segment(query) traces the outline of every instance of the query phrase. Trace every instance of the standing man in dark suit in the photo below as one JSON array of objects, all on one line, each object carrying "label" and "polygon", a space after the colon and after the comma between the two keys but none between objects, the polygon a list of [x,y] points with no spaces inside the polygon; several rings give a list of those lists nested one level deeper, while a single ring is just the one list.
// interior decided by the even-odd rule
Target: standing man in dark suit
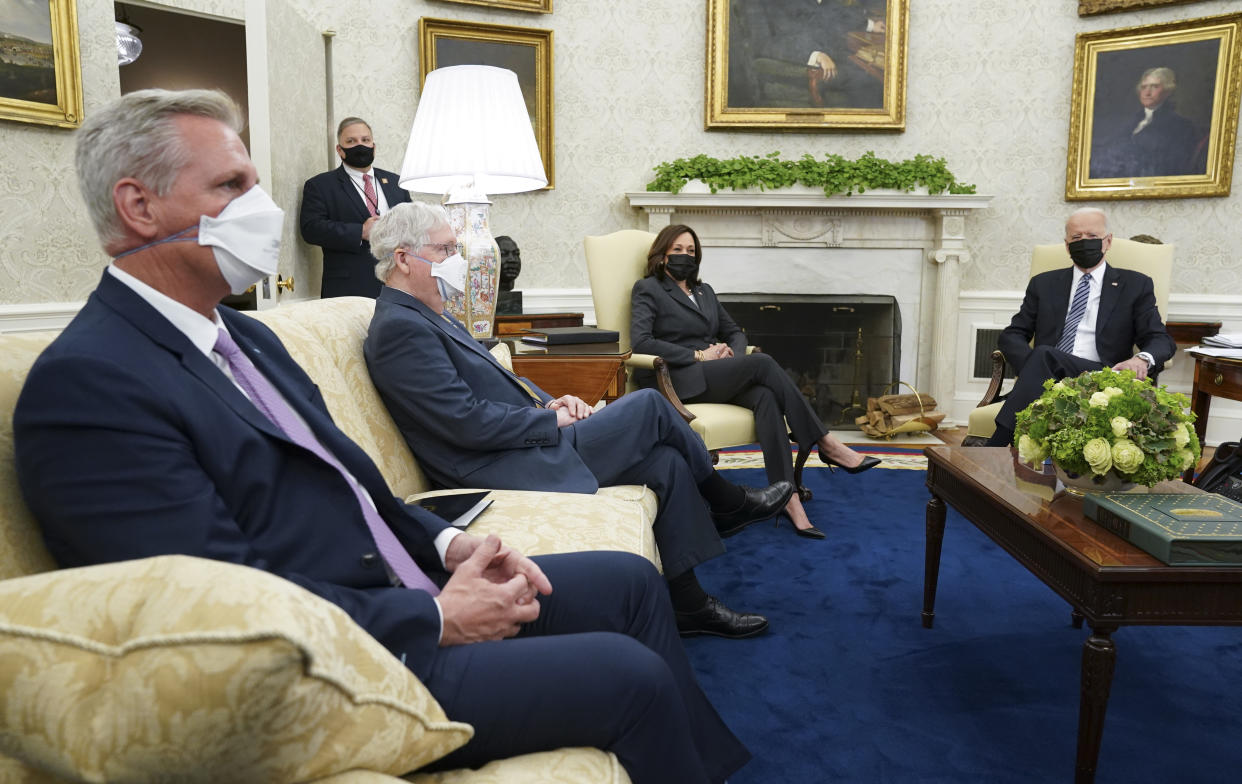
[{"label": "standing man in dark suit", "polygon": [[1110,267],[1105,258],[1112,241],[1104,211],[1089,207],[1076,210],[1066,222],[1065,244],[1075,267],[1036,274],[1029,283],[1022,306],[999,338],[999,347],[1018,376],[996,419],[996,430],[987,445],[1000,446],[1012,444],[1016,415],[1042,394],[1044,382],[1109,367],[1115,370],[1132,370],[1140,380],[1158,372],[1177,350],[1165,328],[1157,307],[1152,279],[1138,272]]},{"label": "standing man in dark suit", "polygon": [[136,91],[93,113],[78,133],[77,166],[82,191],[104,250],[115,259],[81,311],[31,368],[14,413],[16,469],[25,500],[39,520],[49,549],[63,567],[182,553],[243,564],[279,575],[338,605],[414,672],[452,719],[473,724],[473,739],[432,766],[477,767],[493,759],[568,746],[593,746],[613,751],[634,782],[720,782],[749,758],[700,691],[679,640],[662,579],[649,561],[629,554],[596,552],[526,558],[498,540],[473,537],[394,497],[369,457],[335,426],[314,384],[267,327],[218,303],[229,291],[259,280],[278,253],[283,215],[257,185],[257,174],[238,135],[240,112],[221,92]]},{"label": "standing man in dark suit", "polygon": [[369,124],[357,117],[346,117],[339,125],[336,151],[342,162],[337,169],[317,175],[305,182],[299,220],[302,238],[308,243],[321,246],[323,252],[321,297],[354,296],[376,297],[380,285],[373,275],[374,260],[369,247],[370,230],[376,219],[396,204],[410,202],[410,194],[398,185],[399,175],[372,166],[376,147]]},{"label": "standing man in dark suit", "polygon": [[375,272],[385,280],[365,344],[366,363],[377,389],[424,471],[439,486],[594,493],[600,485],[629,484],[650,486],[660,499],[653,530],[682,635],[708,634],[732,638],[751,637],[767,629],[763,616],[735,612],[702,590],[692,568],[725,552],[720,538],[777,513],[793,493],[793,484],[780,481],[763,490],[738,487],[716,473],[701,440],[663,397],[651,389],[627,394],[596,413],[581,399],[568,395],[556,398],[507,370],[443,309],[444,297],[461,284],[438,275],[456,256],[454,236],[442,208],[418,202],[396,208],[374,226],[372,249],[381,259]]}]

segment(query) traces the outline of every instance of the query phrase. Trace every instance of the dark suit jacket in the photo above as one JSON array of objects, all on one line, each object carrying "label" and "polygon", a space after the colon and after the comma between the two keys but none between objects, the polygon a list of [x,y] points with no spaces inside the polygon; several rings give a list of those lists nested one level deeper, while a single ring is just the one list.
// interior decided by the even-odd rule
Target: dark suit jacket
[{"label": "dark suit jacket", "polygon": [[[369,243],[362,239],[362,225],[370,217],[363,198],[342,166],[314,177],[305,182],[299,218],[302,238],[308,243],[321,246],[323,253],[322,298],[355,295],[375,298],[381,286],[374,273],[375,259],[371,254]],[[372,172],[378,187],[382,189],[390,208],[411,200],[409,193],[398,186],[399,175],[373,167]]]},{"label": "dark suit jacket", "polygon": [[[707,389],[701,364],[695,361],[693,352],[723,341],[739,356],[745,354],[747,343],[745,335],[720,304],[711,286],[701,282],[694,290],[698,305],[691,301],[672,279],[666,276],[662,281],[651,275],[634,283],[631,298],[631,341],[634,352],[659,355],[668,363],[672,382],[679,397],[683,399],[692,398],[703,393]],[[654,386],[654,374],[650,371],[635,371],[636,382],[644,386]]]},{"label": "dark suit jacket", "polygon": [[1091,150],[1090,176],[1094,178],[1172,176],[1206,173],[1206,160],[1199,155],[1198,145],[1201,134],[1190,119],[1176,113],[1171,101],[1167,101],[1153,111],[1151,122],[1137,133],[1132,132],[1146,115],[1141,108]]},{"label": "dark suit jacket", "polygon": [[[595,477],[575,450],[571,428],[558,429],[555,412],[535,406],[530,394],[457,322],[441,316],[408,293],[385,286],[380,292],[364,349],[371,378],[422,469],[441,487],[474,487],[592,493],[599,488]],[[523,379],[545,404],[552,396]]]},{"label": "dark suit jacket", "polygon": [[[248,565],[282,576],[337,604],[423,679],[438,645],[441,616],[427,592],[392,587],[352,490],[337,470],[286,438],[180,331],[108,272],[76,318],[33,365],[14,411],[16,470],[26,501],[41,523],[49,549],[60,564],[67,567],[178,553]],[[222,306],[219,312],[239,346],[305,420],[317,437],[368,491],[383,517],[397,529],[421,568],[439,585],[448,580],[432,541],[447,525],[433,515],[395,500],[372,460],[334,425],[317,389],[266,326]]]},{"label": "dark suit jacket", "polygon": [[[1096,347],[1102,363],[1110,366],[1135,356],[1134,346],[1151,354],[1156,361],[1150,372],[1157,373],[1176,351],[1176,345],[1165,329],[1158,311],[1151,278],[1138,272],[1108,266],[1105,271],[1096,323]],[[999,348],[1016,371],[1020,372],[1032,349],[1030,343],[1055,346],[1060,340],[1069,304],[1074,269],[1068,267],[1042,273],[1030,279],[1022,306],[998,340]]]}]

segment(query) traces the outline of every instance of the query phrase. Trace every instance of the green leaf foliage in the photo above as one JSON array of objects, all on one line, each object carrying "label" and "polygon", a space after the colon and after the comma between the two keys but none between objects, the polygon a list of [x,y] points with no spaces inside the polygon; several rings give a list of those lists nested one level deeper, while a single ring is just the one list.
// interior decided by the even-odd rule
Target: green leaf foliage
[{"label": "green leaf foliage", "polygon": [[[1133,372],[1105,369],[1058,381],[1046,380],[1042,396],[1017,415],[1015,438],[1021,459],[1032,464],[1051,458],[1062,470],[1075,474],[1102,477],[1112,470],[1126,481],[1152,486],[1161,481],[1175,478],[1198,461],[1202,449],[1192,425],[1194,419],[1185,396],[1154,385],[1150,380],[1138,380]],[[1100,462],[1093,467],[1084,454],[1088,444],[1102,438],[1111,450],[1112,464],[1100,470]],[[1124,466],[1127,448],[1135,464],[1127,471],[1115,459],[1120,455]],[[1130,445],[1141,451],[1141,463]]]},{"label": "green leaf foliage", "polygon": [[944,159],[923,155],[895,163],[878,157],[870,150],[856,160],[848,160],[837,154],[825,154],[821,160],[807,154],[795,161],[780,160],[778,151],[762,156],[741,156],[722,160],[703,155],[661,163],[654,168],[656,176],[647,186],[648,191],[679,192],[689,180],[698,179],[707,184],[713,193],[721,189],[759,188],[765,190],[787,187],[796,183],[822,188],[825,195],[864,193],[867,189],[884,188],[910,191],[919,186],[927,187],[929,193],[974,194],[975,185],[959,183],[947,167]]}]

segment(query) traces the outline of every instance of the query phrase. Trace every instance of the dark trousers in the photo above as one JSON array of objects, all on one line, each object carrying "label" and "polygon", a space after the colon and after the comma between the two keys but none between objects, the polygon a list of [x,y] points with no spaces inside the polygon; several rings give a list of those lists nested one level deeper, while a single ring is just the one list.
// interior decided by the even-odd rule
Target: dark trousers
[{"label": "dark trousers", "polygon": [[828,431],[791,379],[769,354],[755,353],[704,362],[702,367],[707,386],[706,392],[683,402],[704,403],[731,403],[751,409],[755,415],[756,429],[763,455],[768,481],[793,480],[793,461],[791,455],[789,433],[800,446],[818,441]]},{"label": "dark trousers", "polygon": [[698,685],[677,632],[664,580],[647,559],[622,552],[586,552],[533,558],[552,582],[553,594],[539,597],[540,617],[522,628],[517,638],[441,648],[425,683],[450,719],[472,724],[476,734],[466,745],[432,764],[429,769],[477,767],[491,760],[564,747],[595,747],[614,752],[634,783],[721,782],[749,760],[750,754],[723,722]]},{"label": "dark trousers", "polygon": [[1099,370],[1104,367],[1103,363],[1090,361],[1059,350],[1049,344],[1035,347],[1019,370],[1013,386],[995,420],[999,431],[1002,427],[1012,436],[1016,421],[1016,415],[1041,396],[1044,382],[1049,379],[1057,380],[1078,375],[1083,372]]},{"label": "dark trousers", "polygon": [[710,458],[701,439],[662,396],[654,390],[640,390],[623,396],[570,428],[575,450],[601,486],[624,484],[645,485],[653,490],[659,501],[653,531],[665,576],[671,580],[700,563],[722,554],[725,550],[698,487],[713,471]]}]

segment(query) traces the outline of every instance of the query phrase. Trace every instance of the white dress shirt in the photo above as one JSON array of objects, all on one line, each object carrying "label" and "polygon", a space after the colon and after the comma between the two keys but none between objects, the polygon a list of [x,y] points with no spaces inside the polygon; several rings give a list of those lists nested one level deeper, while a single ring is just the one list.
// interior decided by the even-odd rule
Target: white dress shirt
[{"label": "white dress shirt", "polygon": [[377,200],[376,211],[377,215],[382,215],[387,212],[389,208],[384,191],[374,168],[364,171],[352,167],[346,164],[343,168],[348,175],[365,205],[367,201],[364,188],[363,174],[369,174],[376,193]]}]

